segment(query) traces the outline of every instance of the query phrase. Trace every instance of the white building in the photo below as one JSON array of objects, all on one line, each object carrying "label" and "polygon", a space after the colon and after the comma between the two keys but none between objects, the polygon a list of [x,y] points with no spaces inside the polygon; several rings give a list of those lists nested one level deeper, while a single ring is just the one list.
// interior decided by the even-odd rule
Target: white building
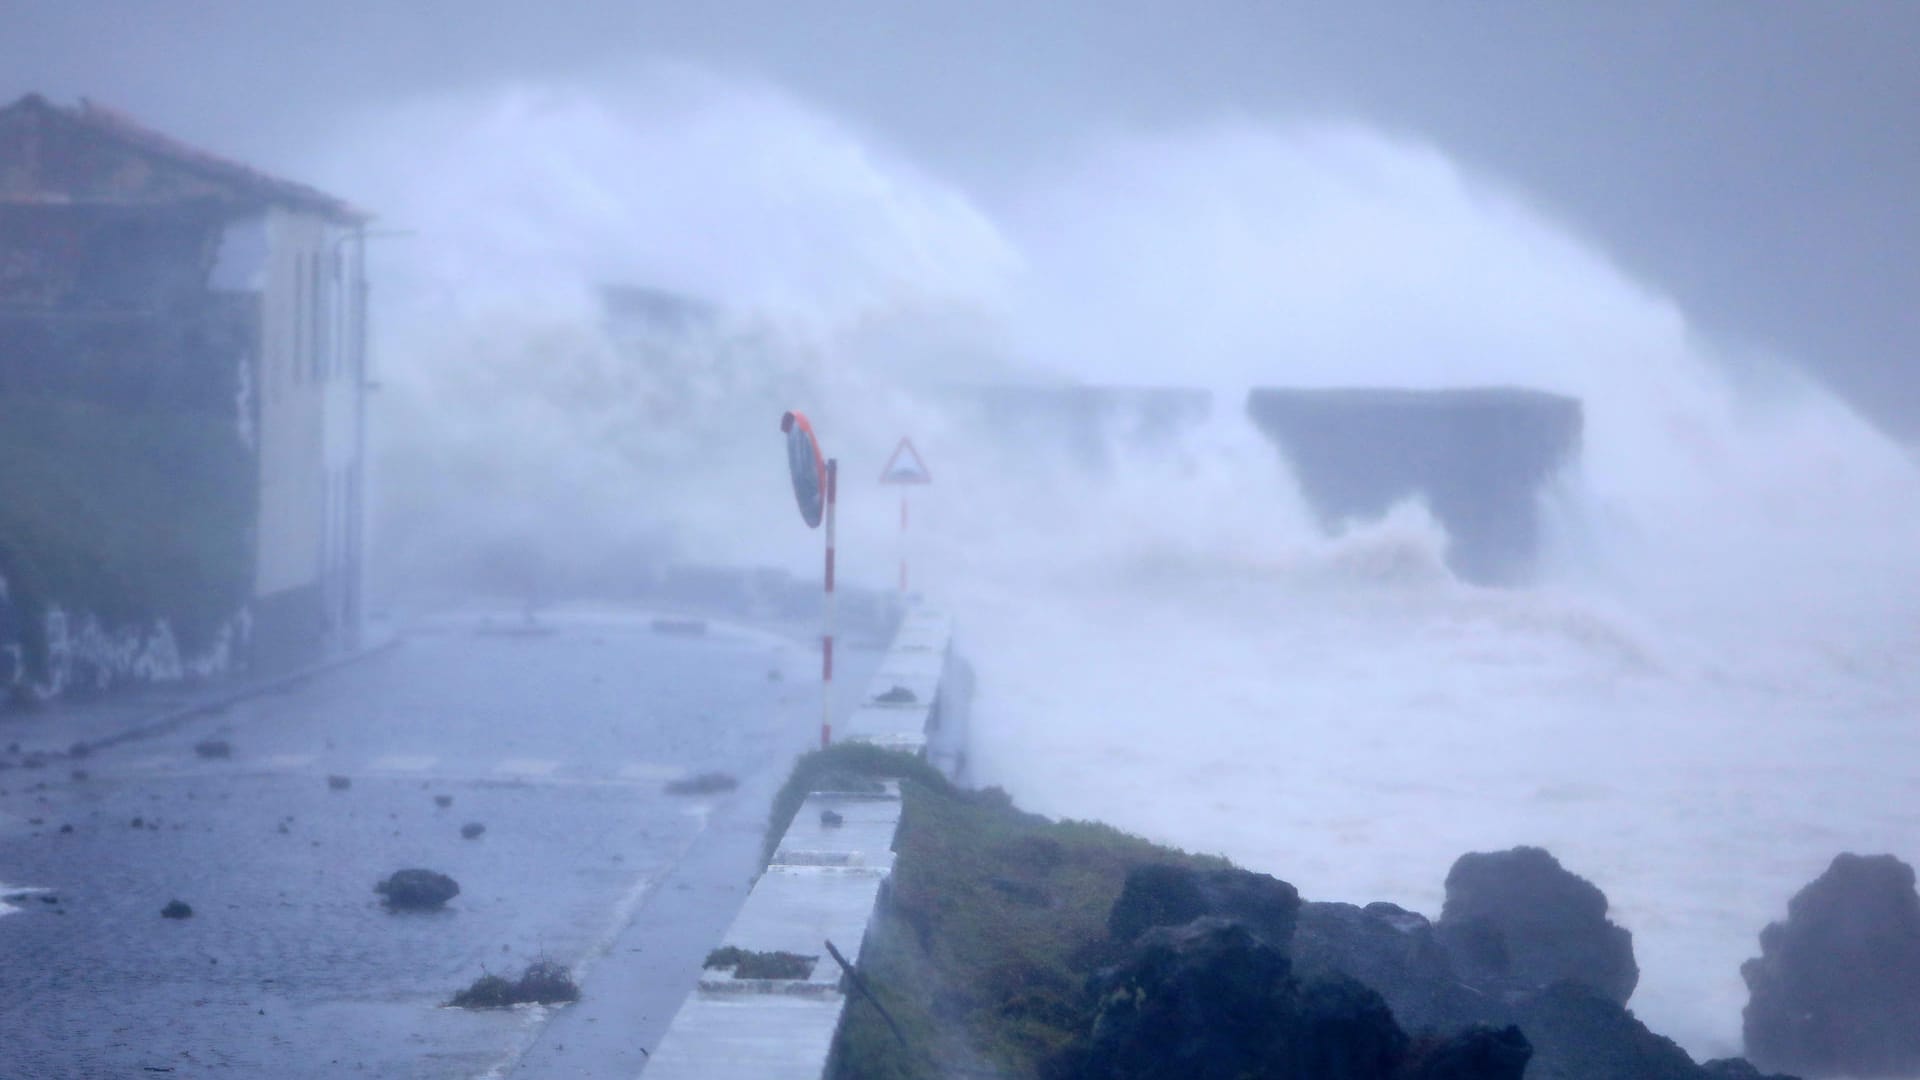
[{"label": "white building", "polygon": [[367,292],[364,257],[366,215],[334,197],[189,147],[90,103],[65,108],[31,95],[0,110],[0,393],[94,403],[125,411],[229,426],[252,464],[250,566],[219,568],[217,586],[243,581],[247,655],[257,666],[284,666],[353,643],[360,623],[365,498]]}]

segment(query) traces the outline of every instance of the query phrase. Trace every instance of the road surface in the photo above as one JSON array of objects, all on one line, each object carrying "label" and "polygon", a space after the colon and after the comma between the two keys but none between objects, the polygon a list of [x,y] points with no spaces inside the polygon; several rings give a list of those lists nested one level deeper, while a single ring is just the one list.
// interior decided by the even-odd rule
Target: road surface
[{"label": "road surface", "polygon": [[[443,621],[366,660],[147,739],[134,740],[76,759],[31,756],[70,744],[54,719],[0,720],[0,748],[19,736],[19,750],[0,754],[0,894],[15,897],[0,922],[7,977],[0,986],[0,1076],[633,1076],[695,975],[700,957],[744,897],[769,791],[818,731],[817,653],[788,638],[714,625],[704,634],[659,634],[646,619],[577,616],[526,628],[513,619]],[[471,1012],[441,1007],[453,992],[485,972],[512,974],[541,955],[582,970],[585,999],[572,1008]],[[371,886],[394,869],[419,866],[451,874],[462,890],[443,913],[398,915],[382,908]],[[663,784],[708,769],[736,774],[746,786],[730,795],[674,796]],[[863,681],[877,654],[851,650],[843,677]],[[230,758],[202,757],[195,746],[212,738],[230,743]],[[162,919],[160,909],[176,897],[194,908],[191,919]],[[477,840],[460,835],[467,822],[486,826]]]}]

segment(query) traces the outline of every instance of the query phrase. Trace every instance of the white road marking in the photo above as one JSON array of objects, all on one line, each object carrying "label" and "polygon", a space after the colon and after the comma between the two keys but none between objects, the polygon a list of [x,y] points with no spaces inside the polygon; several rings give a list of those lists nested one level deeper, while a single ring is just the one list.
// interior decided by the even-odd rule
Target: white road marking
[{"label": "white road marking", "polygon": [[[627,926],[633,922],[643,904],[652,893],[682,862],[705,831],[706,823],[703,817],[700,828],[693,830],[659,869],[651,874],[641,876],[611,910],[605,928],[571,967],[577,982],[584,984],[590,971],[610,950]],[[479,1080],[504,1080],[527,1054],[552,1015],[552,1008],[537,1007],[523,1013],[518,1034],[499,1060],[479,1076]]]},{"label": "white road marking", "polygon": [[[5,896],[39,894],[50,891],[44,887],[14,886],[0,882],[0,894]],[[0,916],[11,914],[25,909],[21,906],[17,906],[4,901],[0,901]]]},{"label": "white road marking", "polygon": [[504,760],[495,766],[494,772],[502,775],[544,777],[558,770],[560,762],[547,760],[517,758]]},{"label": "white road marking", "polygon": [[375,759],[369,765],[369,770],[381,772],[419,772],[430,768],[439,760],[437,756],[421,755],[386,755]]}]

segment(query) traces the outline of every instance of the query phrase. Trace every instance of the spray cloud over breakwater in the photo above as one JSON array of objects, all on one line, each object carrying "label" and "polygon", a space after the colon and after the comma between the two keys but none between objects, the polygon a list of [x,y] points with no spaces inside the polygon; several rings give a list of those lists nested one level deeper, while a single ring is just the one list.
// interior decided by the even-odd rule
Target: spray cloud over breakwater
[{"label": "spray cloud over breakwater", "polygon": [[[1823,393],[1770,364],[1721,362],[1675,309],[1520,202],[1428,149],[1349,127],[1226,122],[1194,130],[1088,140],[991,191],[964,193],[773,89],[671,71],[610,94],[551,88],[420,103],[355,131],[339,153],[344,188],[419,234],[386,247],[381,341],[390,475],[382,533],[399,542],[394,578],[431,566],[605,566],[633,554],[814,566],[780,477],[773,421],[783,407],[807,407],[860,484],[902,430],[913,430],[938,483],[915,508],[920,578],[959,611],[983,687],[974,749],[980,775],[1041,812],[1098,819],[1286,877],[1313,898],[1389,899],[1434,912],[1446,867],[1461,851],[1540,843],[1606,890],[1637,942],[1643,974],[1635,1010],[1700,1056],[1738,1051],[1739,964],[1790,894],[1844,847],[1913,857],[1908,801],[1920,597],[1908,555],[1920,539],[1920,489],[1912,462]],[[1324,539],[1273,450],[1239,420],[1240,395],[1255,385],[1531,385],[1581,398],[1587,411],[1584,458],[1550,493],[1543,579],[1527,590],[1479,590],[1446,573],[1444,532],[1416,505]],[[1213,420],[1151,445],[1116,437],[1099,469],[1052,448],[987,440],[942,408],[941,385],[1021,377],[1211,389]],[[712,301],[719,313],[699,332],[665,338],[640,366],[611,339],[596,290],[607,282],[649,285]],[[882,583],[891,573],[893,502],[850,488],[842,550],[848,572]]]}]

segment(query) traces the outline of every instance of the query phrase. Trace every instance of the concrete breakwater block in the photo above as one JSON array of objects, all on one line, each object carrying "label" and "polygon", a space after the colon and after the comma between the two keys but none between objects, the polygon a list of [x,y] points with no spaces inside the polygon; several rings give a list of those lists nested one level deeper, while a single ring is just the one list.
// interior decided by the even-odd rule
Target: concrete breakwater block
[{"label": "concrete breakwater block", "polygon": [[1539,541],[1538,498],[1544,485],[1579,453],[1584,425],[1583,405],[1576,399],[1527,389],[1487,388],[1438,390],[1376,389],[1254,389],[1247,400],[1247,416],[1288,458],[1310,506],[1326,526],[1378,518],[1402,500],[1422,499],[1449,534],[1448,565],[1461,578],[1488,585],[1524,580],[1536,557]]}]

